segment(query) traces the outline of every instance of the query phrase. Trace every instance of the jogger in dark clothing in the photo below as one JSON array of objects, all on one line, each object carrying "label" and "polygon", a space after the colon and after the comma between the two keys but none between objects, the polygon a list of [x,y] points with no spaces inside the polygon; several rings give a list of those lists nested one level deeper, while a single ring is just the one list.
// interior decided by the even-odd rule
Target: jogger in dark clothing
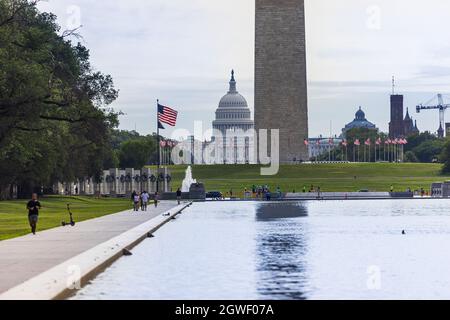
[{"label": "jogger in dark clothing", "polygon": [[178,205],[180,205],[182,196],[182,193],[179,187],[176,194],[177,196]]},{"label": "jogger in dark clothing", "polygon": [[27,206],[29,223],[31,228],[31,232],[35,235],[36,233],[37,225],[38,221],[39,211],[42,208],[40,202],[39,203],[37,194],[32,194],[32,199],[28,202]]},{"label": "jogger in dark clothing", "polygon": [[154,203],[156,209],[158,205],[158,192],[155,192],[154,197]]}]

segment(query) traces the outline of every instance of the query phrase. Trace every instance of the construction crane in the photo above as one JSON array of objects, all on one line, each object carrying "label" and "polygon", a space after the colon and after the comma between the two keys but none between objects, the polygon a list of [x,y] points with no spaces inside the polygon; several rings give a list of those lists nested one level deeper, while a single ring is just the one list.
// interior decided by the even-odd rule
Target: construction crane
[{"label": "construction crane", "polygon": [[445,112],[449,107],[450,109],[450,104],[444,104],[443,95],[438,93],[437,98],[438,104],[436,105],[431,105],[432,101],[436,99],[436,97],[434,97],[428,102],[424,104],[421,104],[416,107],[417,113],[419,113],[423,110],[439,110],[439,125],[438,134],[440,138],[443,138],[445,133],[444,128],[446,127],[445,124]]}]

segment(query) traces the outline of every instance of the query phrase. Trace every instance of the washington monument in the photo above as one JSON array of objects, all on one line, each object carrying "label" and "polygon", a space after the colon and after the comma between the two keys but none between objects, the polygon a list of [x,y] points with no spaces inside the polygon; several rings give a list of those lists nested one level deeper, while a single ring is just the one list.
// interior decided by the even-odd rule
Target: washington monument
[{"label": "washington monument", "polygon": [[306,65],[304,0],[256,0],[255,87],[255,124],[256,130],[265,129],[280,129],[280,163],[291,163],[295,160],[308,160],[308,151],[304,141],[308,136],[307,76]]}]

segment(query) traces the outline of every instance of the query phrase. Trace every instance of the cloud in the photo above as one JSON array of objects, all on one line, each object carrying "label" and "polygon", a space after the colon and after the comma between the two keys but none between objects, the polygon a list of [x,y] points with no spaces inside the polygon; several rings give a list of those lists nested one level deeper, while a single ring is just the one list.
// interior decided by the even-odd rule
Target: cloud
[{"label": "cloud", "polygon": [[450,77],[450,66],[445,66],[431,65],[429,66],[423,66],[418,73],[416,73],[417,78],[422,78],[433,79],[443,77]]},{"label": "cloud", "polygon": [[[121,95],[114,106],[128,114],[121,118],[121,127],[127,129],[137,128],[145,134],[155,130],[154,104],[157,97],[181,109],[180,125],[192,130],[194,119],[210,125],[219,100],[227,90],[230,69],[236,70],[239,89],[253,108],[254,48],[254,0],[126,0],[50,0],[40,4],[40,8],[57,14],[63,29],[74,22],[74,6],[79,9],[81,32],[90,51],[94,67],[113,76]],[[412,105],[418,101],[426,101],[437,91],[448,91],[446,77],[450,70],[450,48],[445,42],[450,5],[449,0],[429,0],[426,5],[417,0],[344,0],[340,1],[312,0],[306,2],[307,44],[311,135],[328,133],[331,118],[338,128],[352,120],[356,106],[363,105],[367,113],[380,128],[386,129],[389,121],[389,98],[391,76],[395,75],[398,80],[398,90],[407,93]],[[434,130],[435,122],[433,115],[420,115],[421,128]],[[379,28],[370,28],[370,22],[374,15],[373,4],[379,9]]]}]

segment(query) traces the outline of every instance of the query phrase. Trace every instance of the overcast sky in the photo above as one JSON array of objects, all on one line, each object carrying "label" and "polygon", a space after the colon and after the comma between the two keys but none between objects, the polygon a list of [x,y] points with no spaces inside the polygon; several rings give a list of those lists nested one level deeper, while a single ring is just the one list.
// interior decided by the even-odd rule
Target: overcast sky
[{"label": "overcast sky", "polygon": [[[238,89],[247,99],[252,110],[254,103],[254,0],[48,0],[39,5],[41,10],[55,13],[63,30],[82,25],[80,32],[84,38],[84,44],[90,49],[93,66],[101,71],[112,75],[121,95],[113,106],[126,114],[120,118],[122,129],[135,129],[144,134],[155,131],[155,101],[158,97],[162,103],[180,110],[179,128],[193,129],[194,120],[204,121],[205,127],[210,127],[220,98],[227,92],[231,68],[235,69]],[[353,119],[358,106],[362,106],[368,119],[384,131],[388,131],[389,113],[389,98],[392,74],[397,78],[397,92],[405,95],[406,103],[421,130],[437,131],[438,125],[438,113],[433,111],[415,114],[415,105],[426,102],[439,92],[446,94],[450,104],[450,43],[448,39],[448,22],[450,18],[450,0],[430,0],[426,2],[415,0],[305,0],[306,8],[310,135],[329,135],[331,122],[334,134],[339,134],[344,125]],[[163,133],[170,136],[171,129]]]}]

